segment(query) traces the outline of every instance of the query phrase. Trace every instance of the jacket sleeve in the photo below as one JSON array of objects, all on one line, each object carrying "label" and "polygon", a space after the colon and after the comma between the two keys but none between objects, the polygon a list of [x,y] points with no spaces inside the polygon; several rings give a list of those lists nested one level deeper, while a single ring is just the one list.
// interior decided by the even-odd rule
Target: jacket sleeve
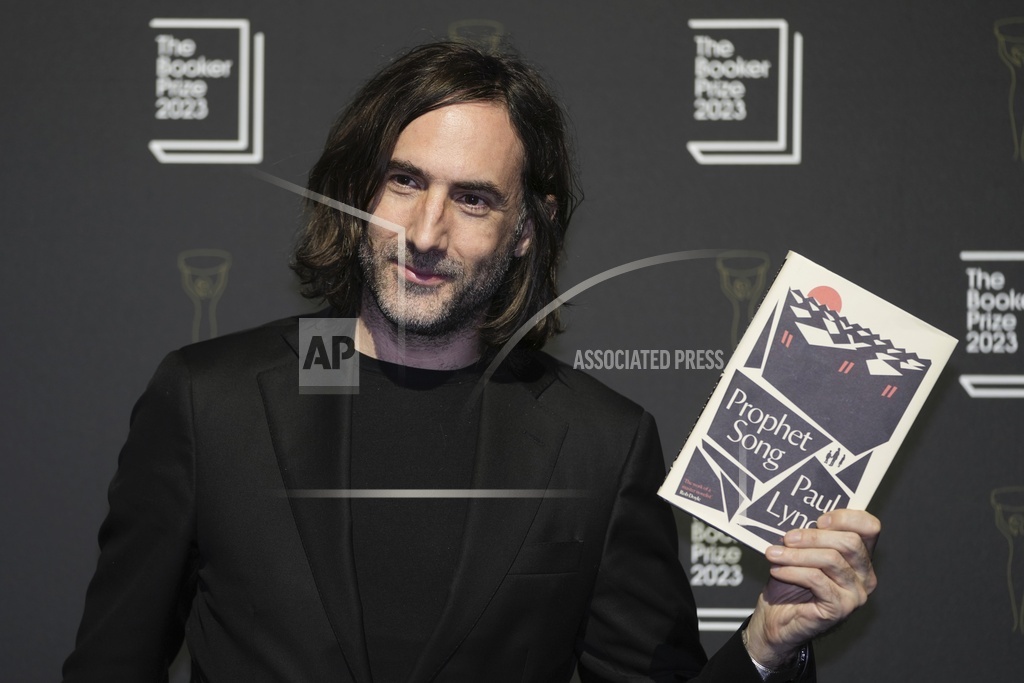
[{"label": "jacket sleeve", "polygon": [[176,353],[166,357],[132,412],[130,433],[118,459],[118,468],[108,490],[109,511],[99,531],[100,556],[86,595],[84,614],[77,635],[75,648],[64,664],[63,673],[65,683],[92,681],[166,681],[168,666],[182,644],[184,619],[194,590],[195,526],[194,445],[191,388],[188,372]]},{"label": "jacket sleeve", "polygon": [[[620,683],[640,681],[689,681],[704,683],[761,683],[761,678],[743,646],[739,631],[708,661],[700,642],[695,601],[685,572],[678,559],[678,538],[671,506],[656,494],[666,475],[660,441],[653,418],[645,412],[622,470],[605,542],[601,564],[580,650],[579,674],[582,683]],[[798,680],[808,683],[814,680],[813,663]]]}]

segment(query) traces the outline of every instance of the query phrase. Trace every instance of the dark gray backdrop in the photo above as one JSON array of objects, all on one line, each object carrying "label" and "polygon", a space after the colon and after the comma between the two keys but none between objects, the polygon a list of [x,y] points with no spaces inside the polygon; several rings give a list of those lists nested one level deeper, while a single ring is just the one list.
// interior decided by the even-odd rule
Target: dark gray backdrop
[{"label": "dark gray backdrop", "polygon": [[[233,257],[215,315],[221,334],[308,309],[285,265],[299,217],[298,198],[247,173],[253,167],[299,184],[319,151],[329,123],[365,77],[403,47],[447,36],[453,21],[482,18],[500,22],[505,38],[542,69],[563,97],[574,123],[586,199],[574,220],[562,288],[631,260],[687,249],[719,248],[763,251],[773,273],[789,248],[804,254],[964,340],[968,266],[1005,273],[1006,289],[1024,290],[1024,263],[1017,261],[964,262],[960,252],[1024,250],[1024,161],[1014,157],[1011,113],[1024,122],[1024,97],[1011,95],[1012,70],[999,56],[994,24],[1024,14],[1021,2],[678,2],[638,0],[599,3],[411,2],[384,4],[318,1],[294,6],[268,2],[116,3],[103,8],[44,0],[7,10],[0,26],[0,70],[5,125],[0,130],[4,218],[3,279],[3,537],[0,678],[15,681],[55,680],[72,642],[97,551],[95,538],[131,406],[163,354],[192,340],[193,303],[184,291],[177,257],[190,249],[224,249]],[[1007,574],[1009,543],[996,527],[992,490],[1023,485],[1024,399],[971,397],[958,380],[963,375],[1021,376],[1021,353],[968,353],[963,341],[870,508],[886,527],[876,558],[881,584],[870,605],[818,646],[824,681],[944,679],[980,669],[988,681],[1016,681],[1024,664],[1024,631],[1014,624]],[[154,100],[156,17],[243,18],[266,37],[264,158],[260,164],[159,164],[146,146],[152,138],[216,136],[230,129],[234,80],[210,81],[210,116],[204,121],[157,121]],[[693,19],[782,18],[804,38],[802,163],[786,165],[699,165],[685,143],[773,130],[772,90],[751,81],[745,121],[710,122],[694,120],[694,36]],[[721,291],[714,259],[662,265],[613,279],[582,294],[568,316],[571,328],[551,349],[570,363],[582,349],[731,349],[732,306]],[[668,461],[675,455],[718,375],[714,369],[597,370],[593,374],[646,406],[658,419]],[[696,589],[701,605],[717,609],[750,606],[766,573],[763,561],[745,549],[741,586]],[[733,28],[713,33],[734,40],[740,53],[771,55],[773,44]],[[238,50],[228,35],[180,28],[211,55]],[[683,559],[689,564],[690,519],[679,516]],[[705,644],[715,649],[724,635],[709,629]]]}]

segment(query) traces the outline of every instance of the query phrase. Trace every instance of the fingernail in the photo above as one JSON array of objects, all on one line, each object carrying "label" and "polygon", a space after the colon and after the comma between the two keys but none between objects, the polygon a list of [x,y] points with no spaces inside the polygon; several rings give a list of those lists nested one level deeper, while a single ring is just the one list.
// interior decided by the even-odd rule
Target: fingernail
[{"label": "fingernail", "polygon": [[798,530],[787,532],[786,537],[786,541],[789,543],[799,543],[802,538],[802,532]]},{"label": "fingernail", "polygon": [[773,546],[768,549],[767,553],[770,558],[778,558],[782,556],[783,552],[783,548]]},{"label": "fingernail", "polygon": [[818,528],[827,528],[831,526],[832,520],[831,515],[827,514],[821,517],[818,522]]}]

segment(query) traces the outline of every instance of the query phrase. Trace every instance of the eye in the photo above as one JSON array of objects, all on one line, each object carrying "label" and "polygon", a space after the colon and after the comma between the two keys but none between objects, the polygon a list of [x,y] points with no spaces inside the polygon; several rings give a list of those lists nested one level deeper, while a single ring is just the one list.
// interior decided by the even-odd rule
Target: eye
[{"label": "eye", "polygon": [[389,177],[389,183],[401,188],[416,188],[417,184],[416,180],[410,176],[405,174],[395,174]]},{"label": "eye", "polygon": [[459,197],[459,201],[468,212],[479,214],[489,213],[491,207],[487,199],[477,194],[465,194]]}]

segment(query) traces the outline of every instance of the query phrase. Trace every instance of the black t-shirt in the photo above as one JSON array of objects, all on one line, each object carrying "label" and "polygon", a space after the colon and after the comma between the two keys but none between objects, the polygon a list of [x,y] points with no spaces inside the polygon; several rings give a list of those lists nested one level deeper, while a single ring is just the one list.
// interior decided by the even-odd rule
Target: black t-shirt
[{"label": "black t-shirt", "polygon": [[395,490],[470,489],[480,415],[479,402],[468,403],[482,369],[476,366],[451,372],[404,367],[360,355],[360,388],[353,400],[351,481],[353,489],[385,489],[380,497],[352,499],[354,557],[372,675],[376,683],[405,681],[438,621],[446,601],[458,557],[468,501],[463,497],[411,498],[388,495]]}]

